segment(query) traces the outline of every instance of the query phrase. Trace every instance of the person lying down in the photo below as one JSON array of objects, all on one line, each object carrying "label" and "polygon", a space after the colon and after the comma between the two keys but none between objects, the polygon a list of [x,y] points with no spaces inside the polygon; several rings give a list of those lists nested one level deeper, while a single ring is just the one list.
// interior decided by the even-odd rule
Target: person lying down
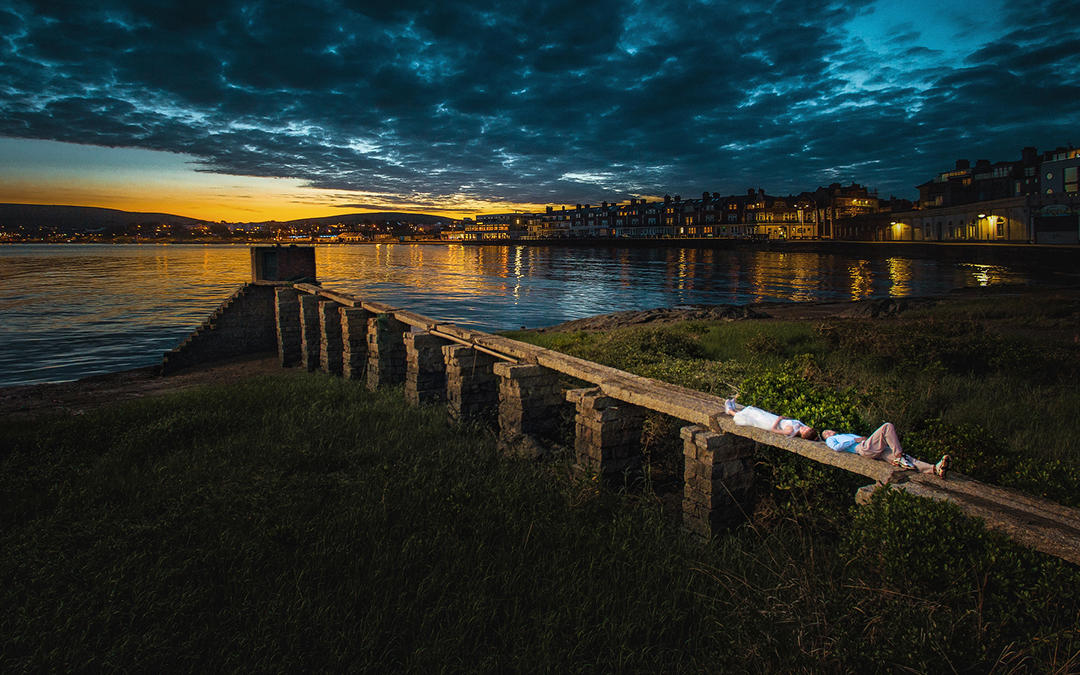
[{"label": "person lying down", "polygon": [[[870,458],[889,462],[900,468],[928,473],[944,478],[950,462],[950,456],[946,454],[935,464],[924,462],[904,453],[893,423],[885,422],[869,438],[852,434],[840,434],[833,430],[823,430],[820,437],[830,449],[840,452],[848,452]],[[725,400],[725,413],[733,417],[733,421],[739,426],[750,426],[790,437],[798,436],[807,440],[818,440],[818,434],[813,428],[796,419],[783,417],[756,407],[740,405],[733,398]]]}]

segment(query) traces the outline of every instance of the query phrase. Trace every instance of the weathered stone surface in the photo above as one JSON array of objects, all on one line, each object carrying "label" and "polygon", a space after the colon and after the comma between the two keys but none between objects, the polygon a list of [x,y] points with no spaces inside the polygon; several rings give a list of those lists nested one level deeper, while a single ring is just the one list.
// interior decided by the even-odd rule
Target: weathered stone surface
[{"label": "weathered stone surface", "polygon": [[343,368],[343,354],[341,324],[340,305],[332,300],[319,300],[318,309],[320,336],[320,365],[323,371],[332,374],[341,375]]},{"label": "weathered stone surface", "polygon": [[341,323],[343,375],[349,379],[366,380],[368,355],[367,340],[368,321],[370,317],[370,313],[359,307],[351,307],[341,306],[339,310]]},{"label": "weathered stone surface", "polygon": [[416,405],[441,402],[446,400],[446,372],[442,349],[446,345],[446,341],[431,335],[428,331],[405,333],[404,338],[406,350],[406,369],[405,392],[406,398],[411,404]]},{"label": "weathered stone surface", "polygon": [[496,415],[498,403],[497,383],[492,369],[495,362],[495,357],[462,345],[447,345],[442,348],[445,364],[447,405],[449,417],[456,422],[468,419],[491,420]]},{"label": "weathered stone surface", "polygon": [[162,374],[170,374],[188,367],[229,359],[242,355],[275,351],[277,344],[275,321],[275,285],[263,283],[253,283],[242,286],[220,305],[211,316],[178,346],[165,354],[161,366]]},{"label": "weathered stone surface", "polygon": [[695,425],[681,428],[680,435],[684,442],[684,482],[683,521],[689,530],[707,537],[744,520],[749,510],[753,497],[753,442],[741,436],[720,433]]},{"label": "weathered stone surface", "polygon": [[319,327],[318,306],[318,300],[317,296],[302,293],[299,297],[299,316],[301,331],[301,364],[307,371],[313,371],[319,368],[321,359],[321,352],[320,348],[321,338]]},{"label": "weathered stone surface", "polygon": [[297,365],[301,362],[301,333],[299,317],[299,301],[297,291],[289,287],[282,286],[275,288],[275,324],[277,339],[279,361],[283,367],[289,367]]},{"label": "weathered stone surface", "polygon": [[409,326],[393,318],[393,314],[385,313],[369,317],[367,334],[368,348],[367,385],[369,390],[374,390],[384,385],[400,383],[404,381],[406,373],[404,334],[409,331]]},{"label": "weathered stone surface", "polygon": [[571,390],[565,394],[566,399],[574,403],[576,408],[575,423],[575,469],[582,473],[596,473],[608,479],[627,471],[637,470],[641,463],[640,437],[645,414],[644,410],[604,395],[600,388],[584,390]]},{"label": "weathered stone surface", "polygon": [[505,436],[529,435],[540,438],[553,439],[557,431],[557,425],[565,399],[558,384],[558,373],[535,365],[521,365],[503,362],[493,364],[493,372],[498,377],[500,433]]}]

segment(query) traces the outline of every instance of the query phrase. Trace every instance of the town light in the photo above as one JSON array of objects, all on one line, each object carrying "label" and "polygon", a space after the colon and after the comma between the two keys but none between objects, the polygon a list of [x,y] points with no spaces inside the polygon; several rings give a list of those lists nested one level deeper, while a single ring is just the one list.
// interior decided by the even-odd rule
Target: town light
[{"label": "town light", "polygon": [[986,218],[986,214],[982,213],[980,213],[979,215],[978,213],[978,218],[983,219],[981,218]]}]

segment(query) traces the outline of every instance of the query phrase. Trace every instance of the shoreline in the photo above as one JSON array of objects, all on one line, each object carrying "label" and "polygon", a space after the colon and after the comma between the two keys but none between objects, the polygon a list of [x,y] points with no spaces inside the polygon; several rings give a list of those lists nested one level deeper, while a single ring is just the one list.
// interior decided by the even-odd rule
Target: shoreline
[{"label": "shoreline", "polygon": [[[767,302],[744,305],[690,305],[615,312],[527,330],[542,333],[605,331],[626,327],[656,325],[685,321],[752,321],[756,320],[817,321],[829,319],[884,319],[898,316],[909,310],[941,303],[999,296],[1011,296],[1049,292],[1080,292],[1078,287],[991,286],[979,288],[959,288],[938,296],[869,299],[850,301]],[[275,353],[266,353],[243,358],[208,363],[163,377],[158,366],[147,366],[97,375],[66,382],[29,384],[0,387],[0,416],[32,415],[51,410],[75,415],[110,402],[167,393],[201,385],[235,381],[261,375],[286,376],[303,372],[295,368],[281,368]]]}]

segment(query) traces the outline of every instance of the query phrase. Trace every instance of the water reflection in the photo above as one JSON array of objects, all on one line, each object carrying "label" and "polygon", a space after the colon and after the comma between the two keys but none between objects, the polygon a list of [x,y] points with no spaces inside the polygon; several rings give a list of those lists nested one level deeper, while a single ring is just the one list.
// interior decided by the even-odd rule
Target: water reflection
[{"label": "water reflection", "polygon": [[868,260],[859,260],[850,264],[849,268],[850,284],[850,300],[859,300],[864,299],[870,296],[873,290],[873,278],[869,268]]},{"label": "water reflection", "polygon": [[[319,274],[325,286],[409,308],[436,318],[490,330],[541,326],[606,312],[696,303],[744,303],[777,300],[839,300],[941,293],[955,287],[1056,279],[1052,271],[902,258],[875,260],[823,254],[745,250],[609,247],[605,248],[381,244],[351,246],[321,245],[315,250]],[[238,286],[249,279],[250,259],[247,246],[168,245],[21,245],[0,247],[0,385],[69,379],[155,363],[201,322]]]},{"label": "water reflection", "polygon": [[912,295],[911,288],[911,259],[893,257],[887,260],[890,282],[889,295],[893,297],[902,297]]}]

